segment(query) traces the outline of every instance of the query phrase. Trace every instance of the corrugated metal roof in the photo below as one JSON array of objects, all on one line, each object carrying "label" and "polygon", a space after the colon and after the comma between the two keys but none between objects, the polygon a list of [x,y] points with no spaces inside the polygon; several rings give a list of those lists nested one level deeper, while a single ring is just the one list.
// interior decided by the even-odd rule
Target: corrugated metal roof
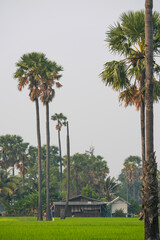
[{"label": "corrugated metal roof", "polygon": [[[88,205],[86,206],[90,205],[89,206],[101,205],[105,205],[106,203],[107,202],[98,201],[94,202],[96,201],[93,202],[89,201],[85,202],[77,201],[72,201],[67,204],[71,206],[75,205],[76,206],[80,205],[83,206],[81,205],[85,206]],[[59,202],[54,202],[55,206],[63,206],[64,205],[65,207],[66,203],[67,202],[63,202],[61,201]]]},{"label": "corrugated metal roof", "polygon": [[110,205],[117,202],[119,200],[126,203],[126,204],[130,205],[130,203],[126,201],[122,198],[120,197],[118,197],[112,200],[112,201],[107,203],[107,205]]}]

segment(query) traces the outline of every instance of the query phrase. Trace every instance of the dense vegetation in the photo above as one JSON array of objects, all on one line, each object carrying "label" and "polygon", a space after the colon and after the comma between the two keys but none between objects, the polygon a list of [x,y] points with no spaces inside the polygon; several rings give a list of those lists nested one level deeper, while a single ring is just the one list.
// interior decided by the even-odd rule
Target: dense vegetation
[{"label": "dense vegetation", "polygon": [[[109,175],[109,169],[105,160],[102,156],[94,154],[94,149],[92,148],[84,153],[77,153],[70,157],[70,173],[71,177],[70,184],[70,197],[81,194],[90,197],[107,201],[112,201],[116,196],[120,196],[127,200],[131,203],[130,212],[138,214],[139,210],[139,206],[141,203],[141,159],[135,156],[131,156],[124,161],[124,166],[118,179],[112,178]],[[0,159],[1,157],[0,166],[0,200],[9,215],[37,215],[38,188],[38,177],[37,170],[38,166],[37,147],[33,147],[29,143],[25,143],[21,137],[16,135],[6,135],[0,137]],[[50,177],[49,181],[50,185],[50,202],[57,201],[66,198],[66,186],[67,178],[66,174],[67,170],[66,165],[66,156],[60,158],[58,147],[52,146],[50,148]],[[42,161],[41,165],[42,169],[42,203],[43,211],[45,211],[46,205],[45,198],[46,186],[45,182],[46,176],[46,146],[42,146],[41,153]],[[61,161],[63,166],[63,180],[61,184],[61,169],[60,167]]]}]

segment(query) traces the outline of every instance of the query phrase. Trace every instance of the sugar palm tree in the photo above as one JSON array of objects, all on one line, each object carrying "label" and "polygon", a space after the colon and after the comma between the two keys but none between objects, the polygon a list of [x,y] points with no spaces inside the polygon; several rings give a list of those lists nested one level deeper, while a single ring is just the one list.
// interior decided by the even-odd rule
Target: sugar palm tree
[{"label": "sugar palm tree", "polygon": [[151,239],[151,240],[155,239],[158,240],[159,238],[158,210],[158,186],[156,174],[157,174],[157,167],[154,150],[153,129],[153,59],[154,43],[153,38],[154,34],[153,23],[153,18],[152,14],[153,2],[152,0],[145,0],[145,43],[146,75],[146,161],[144,165],[143,188],[143,200],[144,210],[145,232],[145,240]]},{"label": "sugar palm tree", "polygon": [[40,88],[40,98],[42,102],[46,107],[46,220],[49,221],[51,220],[50,210],[49,199],[49,156],[50,140],[49,121],[49,104],[53,99],[55,95],[55,91],[53,87],[53,86],[57,85],[55,86],[59,88],[62,86],[59,82],[59,80],[61,77],[60,72],[62,71],[62,67],[57,65],[55,62],[48,61],[46,65],[45,73],[42,80]]},{"label": "sugar palm tree", "polygon": [[22,186],[24,186],[24,181],[25,175],[27,171],[28,161],[28,159],[26,151],[29,145],[29,143],[21,143],[19,149],[20,147],[20,154],[19,152],[18,162],[16,164],[17,169],[19,169],[22,177]]},{"label": "sugar palm tree", "polygon": [[39,101],[38,99],[40,95],[40,82],[43,78],[45,68],[47,61],[46,57],[43,53],[39,53],[33,52],[34,53],[24,54],[16,65],[17,69],[14,75],[14,76],[18,81],[18,89],[21,91],[23,87],[28,86],[29,92],[29,94],[31,101],[35,102],[36,108],[36,114],[37,132],[38,152],[38,190],[39,194],[38,203],[38,218],[36,218],[40,221],[43,220],[42,209],[41,188],[41,138],[40,129],[39,108]]},{"label": "sugar palm tree", "polygon": [[108,202],[112,200],[113,196],[119,185],[114,177],[112,177],[108,176],[105,181],[105,185],[104,187],[106,199]]},{"label": "sugar palm tree", "polygon": [[66,123],[67,117],[65,117],[61,112],[60,114],[56,113],[52,116],[51,117],[51,118],[53,121],[57,121],[56,130],[58,130],[58,139],[59,147],[60,163],[60,174],[61,186],[62,184],[62,158],[61,143],[61,139],[60,134],[62,126],[66,126],[67,122]]},{"label": "sugar palm tree", "polygon": [[[117,91],[121,91],[120,97],[120,101],[124,101],[126,106],[135,104],[137,109],[140,109],[141,125],[141,134],[142,156],[142,164],[145,160],[145,103],[144,99],[145,87],[145,44],[144,21],[144,11],[139,11],[137,12],[133,12],[123,13],[120,18],[121,22],[111,26],[107,34],[106,40],[108,44],[110,51],[124,57],[122,60],[118,61],[106,62],[104,71],[101,74],[102,79],[105,83],[105,84],[110,86]],[[156,11],[153,16],[154,36],[154,52],[155,54],[159,52],[160,41],[159,40],[159,32],[160,16]],[[159,94],[160,92],[160,87],[158,82],[156,82],[155,86],[156,93]],[[159,66],[154,61],[154,67],[155,71],[159,70]]]}]

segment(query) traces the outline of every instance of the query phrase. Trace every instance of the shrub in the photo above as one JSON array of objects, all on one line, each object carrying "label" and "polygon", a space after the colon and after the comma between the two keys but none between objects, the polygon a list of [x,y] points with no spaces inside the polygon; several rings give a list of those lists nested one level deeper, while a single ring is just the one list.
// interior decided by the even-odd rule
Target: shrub
[{"label": "shrub", "polygon": [[114,214],[111,215],[114,217],[126,217],[126,215],[123,211],[123,209],[117,209]]}]

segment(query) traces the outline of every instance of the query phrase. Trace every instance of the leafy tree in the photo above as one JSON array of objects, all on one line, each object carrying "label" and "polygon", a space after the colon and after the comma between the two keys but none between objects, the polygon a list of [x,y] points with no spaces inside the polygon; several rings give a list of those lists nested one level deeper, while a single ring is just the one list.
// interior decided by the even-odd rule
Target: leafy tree
[{"label": "leafy tree", "polygon": [[[87,185],[94,190],[99,197],[105,196],[104,188],[105,182],[106,177],[109,172],[109,168],[108,168],[107,163],[100,155],[96,156],[91,152],[87,152],[82,154],[78,153],[77,153],[72,156],[71,157],[70,161],[71,161],[70,167],[71,177],[71,183],[70,189],[72,197],[73,196],[81,193],[81,189]],[[64,157],[64,174],[63,185],[66,186],[66,157]]]},{"label": "leafy tree", "polygon": [[15,206],[14,205],[16,196],[16,191],[18,187],[19,178],[16,176],[10,176],[9,173],[2,169],[0,169],[0,202],[2,202],[6,208],[7,207],[11,205]]},{"label": "leafy tree", "polygon": [[140,157],[136,156],[131,156],[126,159],[125,160],[123,166],[124,164],[124,167],[121,172],[121,173],[118,178],[118,179],[120,183],[117,190],[117,194],[121,196],[123,198],[130,202],[130,198],[136,200],[140,205],[141,201],[141,193],[142,179],[141,181],[142,176],[142,172],[141,161]]},{"label": "leafy tree", "polygon": [[138,203],[135,199],[130,199],[129,203],[131,204],[128,206],[128,212],[132,214],[139,214],[140,210],[140,207]]},{"label": "leafy tree", "polygon": [[60,171],[61,185],[62,183],[62,158],[61,143],[61,139],[60,134],[62,126],[66,126],[67,122],[66,124],[67,117],[65,117],[61,112],[60,114],[56,113],[52,116],[51,117],[51,118],[53,121],[57,121],[56,130],[58,130],[58,140],[59,146],[60,162]]},{"label": "leafy tree", "polygon": [[96,193],[93,191],[93,189],[88,186],[88,183],[86,186],[81,189],[81,195],[92,198],[96,199],[97,197]]},{"label": "leafy tree", "polygon": [[22,145],[25,144],[23,141],[22,137],[16,135],[12,135],[6,134],[8,135],[0,136],[0,147],[1,151],[0,154],[1,160],[0,165],[1,167],[6,169],[6,170],[11,167],[12,169],[12,174],[14,177],[15,173],[15,163],[16,165],[19,161],[19,159],[21,151]]},{"label": "leafy tree", "polygon": [[127,202],[128,200],[128,188],[129,184],[132,185],[133,191],[133,197],[134,199],[136,198],[135,194],[136,196],[135,182],[136,184],[137,177],[139,177],[140,171],[139,171],[141,167],[141,159],[139,157],[135,156],[131,156],[127,158],[124,162],[124,169],[126,178],[127,188]]}]

